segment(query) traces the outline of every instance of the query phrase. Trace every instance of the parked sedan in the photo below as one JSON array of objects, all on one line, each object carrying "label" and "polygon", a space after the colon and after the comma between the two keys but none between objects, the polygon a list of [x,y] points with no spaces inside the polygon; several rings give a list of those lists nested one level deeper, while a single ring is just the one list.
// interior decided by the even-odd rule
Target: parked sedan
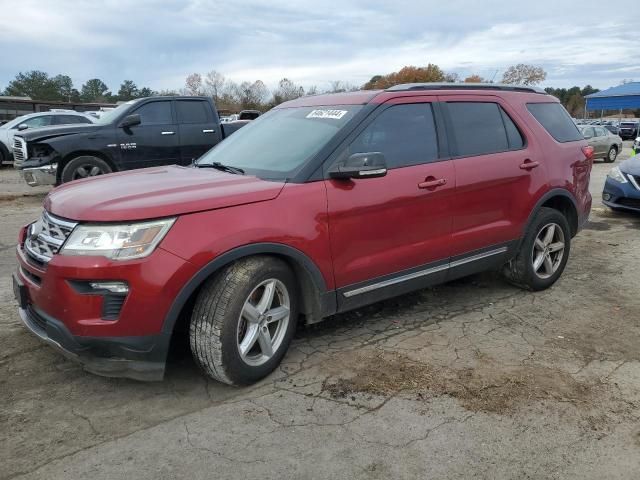
[{"label": "parked sedan", "polygon": [[56,109],[51,111],[28,114],[16,118],[7,122],[0,127],[0,166],[4,163],[13,163],[13,154],[12,152],[14,135],[18,132],[33,128],[71,124],[91,124],[94,120],[86,114],[70,110],[64,110]]},{"label": "parked sedan", "polygon": [[618,154],[621,152],[623,143],[621,137],[600,126],[583,125],[585,126],[578,126],[584,137],[588,142],[588,144],[594,148],[593,158],[603,158],[606,163],[613,163],[616,159]]},{"label": "parked sedan", "polygon": [[619,166],[613,167],[607,176],[602,196],[603,203],[614,210],[624,210],[638,212],[640,213],[640,155],[636,155],[622,162]]}]

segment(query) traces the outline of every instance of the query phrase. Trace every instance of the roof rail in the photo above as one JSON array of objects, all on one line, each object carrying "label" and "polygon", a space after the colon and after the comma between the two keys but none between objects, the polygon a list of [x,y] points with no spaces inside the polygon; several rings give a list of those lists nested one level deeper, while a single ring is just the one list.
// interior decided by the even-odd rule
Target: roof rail
[{"label": "roof rail", "polygon": [[432,83],[409,83],[396,85],[384,90],[393,92],[398,91],[427,90],[463,90],[467,89],[476,90],[493,90],[512,91],[534,93],[547,94],[544,90],[538,87],[533,87],[517,85],[498,84],[488,83],[441,83],[436,82]]}]

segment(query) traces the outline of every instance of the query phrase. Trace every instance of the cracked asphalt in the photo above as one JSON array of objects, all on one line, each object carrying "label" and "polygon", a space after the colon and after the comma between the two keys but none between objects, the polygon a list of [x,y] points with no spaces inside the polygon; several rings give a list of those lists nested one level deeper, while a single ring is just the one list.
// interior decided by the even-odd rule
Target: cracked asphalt
[{"label": "cracked asphalt", "polygon": [[[291,478],[348,478],[635,479],[640,477],[640,301],[637,273],[640,269],[640,217],[610,212],[598,203],[608,164],[596,163],[592,176],[593,211],[587,228],[575,238],[566,272],[554,288],[536,293],[522,291],[507,284],[495,273],[485,273],[336,316],[317,326],[301,328],[279,370],[259,384],[241,390],[205,379],[184,350],[173,353],[164,382],[148,383],[98,377],[85,372],[30,335],[20,324],[9,278],[15,267],[14,245],[18,227],[39,215],[42,195],[1,201],[0,258],[0,478],[48,479]],[[14,171],[0,170],[0,187],[13,181]]]}]

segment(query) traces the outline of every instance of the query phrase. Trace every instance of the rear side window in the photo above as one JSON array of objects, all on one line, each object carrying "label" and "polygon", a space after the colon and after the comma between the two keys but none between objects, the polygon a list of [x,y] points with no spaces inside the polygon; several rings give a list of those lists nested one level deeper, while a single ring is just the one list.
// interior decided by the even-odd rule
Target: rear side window
[{"label": "rear side window", "polygon": [[141,126],[150,125],[155,125],[172,124],[173,122],[171,110],[171,105],[170,101],[159,101],[146,104],[137,109],[134,113],[140,115],[141,119]]},{"label": "rear side window", "polygon": [[447,106],[449,120],[454,147],[454,156],[473,156],[521,149],[524,145],[523,137],[517,127],[511,119],[498,104],[486,102],[449,102]]},{"label": "rear side window", "polygon": [[607,136],[606,129],[602,127],[595,127],[596,135],[600,137],[601,136]]},{"label": "rear side window", "polygon": [[87,124],[92,122],[87,118],[82,116],[76,115],[56,115],[56,124],[62,125],[69,124]]},{"label": "rear side window", "polygon": [[178,100],[176,103],[177,114],[179,123],[189,124],[200,123],[208,123],[208,107],[207,103],[202,101],[182,100]]},{"label": "rear side window", "polygon": [[586,138],[591,138],[595,136],[595,132],[593,127],[584,127],[582,130],[583,137]]},{"label": "rear side window", "polygon": [[555,103],[531,103],[527,104],[527,109],[553,138],[557,141],[562,143],[582,140],[583,138],[569,115],[561,104]]},{"label": "rear side window", "polygon": [[413,104],[397,105],[387,108],[370,124],[364,129],[350,145],[347,153],[350,155],[356,153],[380,152],[384,154],[388,169],[428,163],[438,158],[438,144],[433,112],[430,103],[423,104]]}]

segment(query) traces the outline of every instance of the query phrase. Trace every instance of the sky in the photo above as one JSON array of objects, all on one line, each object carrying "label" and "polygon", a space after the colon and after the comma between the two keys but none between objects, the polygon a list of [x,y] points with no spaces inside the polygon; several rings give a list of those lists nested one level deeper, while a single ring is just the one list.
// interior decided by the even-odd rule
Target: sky
[{"label": "sky", "polygon": [[283,76],[306,87],[326,88],[335,79],[361,86],[374,75],[390,73],[408,65],[422,66],[433,62],[446,71],[458,73],[462,78],[474,74],[499,81],[508,65],[527,63],[543,66],[548,75],[542,86],[565,87],[590,85],[602,89],[619,84],[624,79],[640,80],[640,27],[632,9],[618,8],[615,2],[593,1],[537,0],[533,2],[452,0],[444,1],[276,0],[95,0],[0,0],[0,90],[19,72],[37,69],[51,74],[70,74],[77,89],[89,78],[100,78],[116,93],[123,79],[132,79],[139,87],[147,86],[155,90],[183,88],[186,75],[216,70],[235,81],[262,79],[272,89]]}]

